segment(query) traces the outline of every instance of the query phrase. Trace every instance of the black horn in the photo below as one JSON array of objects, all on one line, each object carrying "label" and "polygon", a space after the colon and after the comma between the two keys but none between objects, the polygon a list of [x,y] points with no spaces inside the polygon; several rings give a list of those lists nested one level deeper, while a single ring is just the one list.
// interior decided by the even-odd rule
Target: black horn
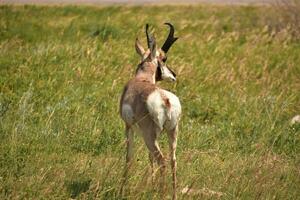
[{"label": "black horn", "polygon": [[151,40],[150,42],[151,39],[149,35],[148,28],[149,30],[149,24],[146,24],[146,30],[145,28],[146,32],[147,42],[148,48],[150,48],[150,46]]},{"label": "black horn", "polygon": [[146,29],[147,43],[149,49],[153,49],[153,46],[155,42],[155,39],[153,35],[150,35],[148,29],[149,31],[149,24],[146,24]]},{"label": "black horn", "polygon": [[[164,23],[170,27],[170,31],[168,36],[166,40],[161,49],[166,53],[167,53],[170,48],[173,44],[178,38],[176,37],[174,37],[174,27],[173,25],[169,23]],[[147,30],[147,25],[146,28]]]}]

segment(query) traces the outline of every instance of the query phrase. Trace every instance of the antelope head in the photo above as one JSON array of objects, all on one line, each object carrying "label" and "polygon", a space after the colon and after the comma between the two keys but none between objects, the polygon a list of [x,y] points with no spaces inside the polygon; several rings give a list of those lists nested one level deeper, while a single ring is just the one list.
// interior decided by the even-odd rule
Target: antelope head
[{"label": "antelope head", "polygon": [[136,40],[135,47],[137,52],[140,56],[141,58],[141,62],[138,66],[137,73],[141,70],[143,70],[145,67],[144,63],[149,62],[153,63],[156,67],[155,74],[155,81],[167,80],[172,81],[176,81],[176,74],[166,65],[167,57],[167,53],[170,48],[173,44],[178,38],[174,37],[174,29],[173,25],[169,23],[164,23],[169,26],[170,30],[169,34],[166,40],[162,46],[161,48],[157,49],[156,46],[156,41],[154,36],[149,34],[148,30],[149,26],[150,25],[146,24],[146,32],[148,48],[146,51],[141,44],[137,38]]}]

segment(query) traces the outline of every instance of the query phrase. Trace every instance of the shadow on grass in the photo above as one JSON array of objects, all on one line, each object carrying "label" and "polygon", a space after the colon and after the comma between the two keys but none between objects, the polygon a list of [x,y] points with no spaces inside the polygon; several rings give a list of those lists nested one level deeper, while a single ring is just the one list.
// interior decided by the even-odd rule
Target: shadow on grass
[{"label": "shadow on grass", "polygon": [[65,181],[65,185],[67,189],[68,193],[69,193],[71,198],[75,198],[82,193],[87,192],[89,188],[91,183],[91,179],[87,177],[77,177],[79,178],[75,178],[68,180]]}]

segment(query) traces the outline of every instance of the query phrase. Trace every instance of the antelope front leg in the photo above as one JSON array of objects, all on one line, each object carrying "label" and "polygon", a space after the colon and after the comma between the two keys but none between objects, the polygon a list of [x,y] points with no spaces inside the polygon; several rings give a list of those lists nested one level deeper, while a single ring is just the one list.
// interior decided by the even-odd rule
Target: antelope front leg
[{"label": "antelope front leg", "polygon": [[149,159],[151,167],[151,176],[152,186],[154,186],[154,157],[149,151]]},{"label": "antelope front leg", "polygon": [[126,139],[127,147],[126,161],[126,165],[130,165],[133,157],[133,148],[134,142],[133,133],[132,129],[128,126],[126,126],[126,135],[127,141]]},{"label": "antelope front leg", "polygon": [[133,152],[133,147],[134,143],[133,132],[129,125],[126,125],[126,131],[125,129],[126,137],[126,146],[127,144],[126,153],[126,164],[124,168],[123,180],[120,191],[120,195],[124,194],[123,193],[123,189],[127,181],[128,177],[128,172],[130,168],[132,162]]},{"label": "antelope front leg", "polygon": [[173,188],[173,198],[171,199],[175,200],[177,198],[176,191],[177,182],[176,171],[177,166],[176,159],[176,155],[177,137],[177,132],[178,128],[176,127],[168,133],[169,143],[170,150],[171,166],[172,174],[173,184],[172,182]]}]

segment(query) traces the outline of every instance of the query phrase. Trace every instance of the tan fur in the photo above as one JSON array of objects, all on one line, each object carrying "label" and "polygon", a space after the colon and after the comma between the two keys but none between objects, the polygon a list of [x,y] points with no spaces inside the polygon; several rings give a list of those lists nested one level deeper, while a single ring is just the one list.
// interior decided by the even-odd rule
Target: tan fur
[{"label": "tan fur", "polygon": [[[150,113],[147,106],[148,97],[155,91],[159,91],[164,105],[167,110],[171,110],[171,104],[169,99],[163,92],[163,90],[156,86],[155,75],[158,66],[157,63],[159,59],[160,63],[165,56],[161,51],[155,51],[156,57],[153,57],[153,51],[144,50],[137,40],[136,43],[136,47],[137,53],[141,56],[142,60],[141,64],[138,67],[135,77],[128,82],[125,86],[121,97],[120,106],[120,114],[126,125],[127,148],[126,163],[127,163],[124,175],[124,182],[127,178],[127,169],[129,168],[133,153],[133,126],[137,126],[141,132],[144,141],[150,153],[150,160],[153,167],[153,160],[156,160],[160,167],[162,175],[164,174],[165,168],[165,159],[157,143],[157,139],[163,128],[156,123],[156,116],[153,116],[155,112]],[[175,153],[177,141],[177,123],[176,126],[167,131],[171,153],[171,164],[173,179],[173,199],[176,199],[176,160]],[[122,113],[126,108],[130,110],[129,114]],[[128,115],[133,116],[128,120]],[[178,123],[179,118],[174,121]],[[124,189],[122,184],[121,191]]]},{"label": "tan fur", "polygon": [[[138,71],[136,77],[129,81],[126,85],[124,89],[121,97],[120,106],[120,113],[122,110],[122,105],[127,104],[131,106],[134,110],[133,109],[134,113],[136,119],[139,119],[143,117],[148,114],[148,112],[146,108],[146,101],[148,96],[157,88],[155,84],[155,80],[153,80],[153,73],[154,75],[156,70],[155,67],[157,67],[150,62],[147,62],[143,64],[146,66],[140,71]],[[133,124],[128,124],[126,125],[130,126]]]}]

